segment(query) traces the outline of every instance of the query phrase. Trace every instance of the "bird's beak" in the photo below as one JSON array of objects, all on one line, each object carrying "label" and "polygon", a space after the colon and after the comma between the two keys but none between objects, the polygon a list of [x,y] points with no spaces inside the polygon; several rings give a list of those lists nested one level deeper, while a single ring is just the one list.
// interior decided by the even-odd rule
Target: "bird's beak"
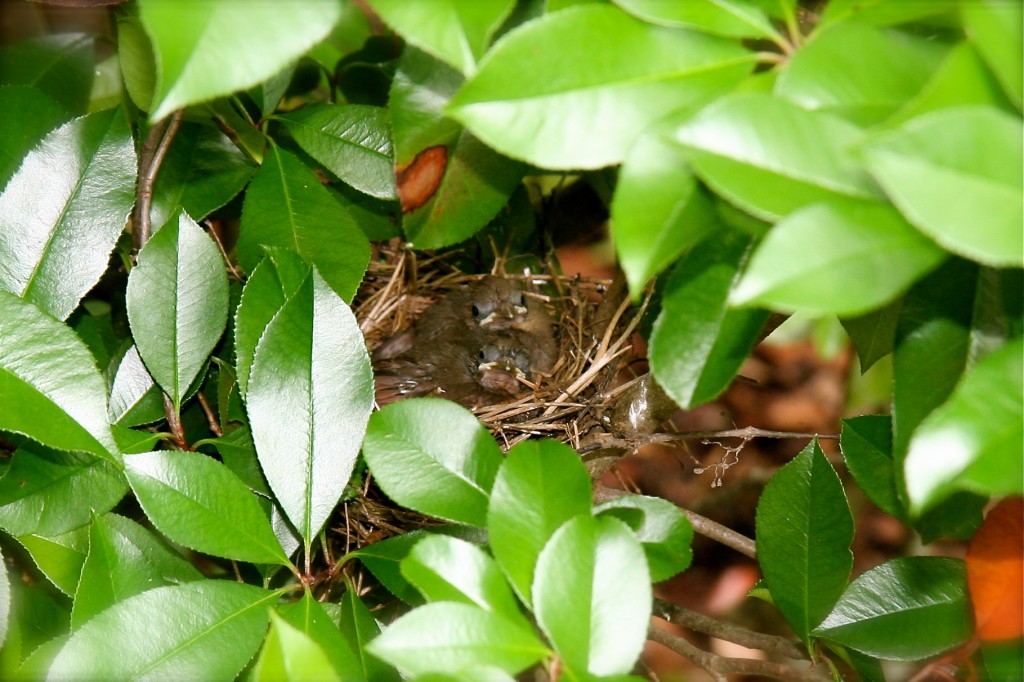
[{"label": "bird's beak", "polygon": [[501,305],[479,322],[481,326],[487,327],[506,328],[512,320],[515,320],[518,316],[525,315],[527,311],[527,307],[510,304],[505,305]]},{"label": "bird's beak", "polygon": [[500,360],[478,364],[478,371],[501,371],[515,376],[519,380],[525,379],[525,374],[517,367],[513,361],[509,360]]}]

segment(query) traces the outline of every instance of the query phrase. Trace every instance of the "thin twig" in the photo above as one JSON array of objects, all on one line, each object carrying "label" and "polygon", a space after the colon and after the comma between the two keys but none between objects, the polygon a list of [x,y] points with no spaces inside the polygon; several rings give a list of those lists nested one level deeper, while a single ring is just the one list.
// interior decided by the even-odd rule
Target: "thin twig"
[{"label": "thin twig", "polygon": [[612,434],[600,434],[587,446],[587,450],[601,448],[619,447],[637,449],[648,444],[693,439],[728,438],[740,438],[746,440],[757,438],[796,439],[809,439],[813,438],[835,440],[839,440],[840,434],[830,434],[778,431],[767,430],[749,426],[743,428],[713,431],[692,431],[686,432],[642,434],[628,438],[621,438]]},{"label": "thin twig", "polygon": [[733,673],[759,675],[789,682],[820,682],[831,679],[814,670],[802,671],[788,665],[753,659],[733,658],[724,657],[703,650],[693,645],[685,639],[652,625],[648,631],[648,639],[663,645],[690,660],[713,675],[718,676]]},{"label": "thin twig", "polygon": [[133,213],[133,251],[136,255],[148,241],[151,233],[151,209],[153,192],[157,174],[172,140],[182,121],[184,110],[179,108],[169,119],[162,120],[151,127],[143,144],[140,155],[136,202]]},{"label": "thin twig", "polygon": [[752,631],[705,615],[663,600],[656,599],[657,615],[673,623],[704,634],[741,645],[751,649],[756,649],[793,659],[809,660],[808,654],[795,642],[785,638]]},{"label": "thin twig", "polygon": [[208,426],[213,434],[217,437],[221,437],[223,434],[217,416],[202,391],[197,391],[197,396],[203,411],[207,419]]}]

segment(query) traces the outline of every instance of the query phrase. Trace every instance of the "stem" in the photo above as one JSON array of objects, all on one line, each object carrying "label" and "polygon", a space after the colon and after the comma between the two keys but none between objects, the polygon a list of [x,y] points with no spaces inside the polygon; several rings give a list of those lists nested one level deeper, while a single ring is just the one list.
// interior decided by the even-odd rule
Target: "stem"
[{"label": "stem", "polygon": [[750,648],[798,660],[809,660],[808,654],[793,641],[785,638],[753,631],[728,623],[656,598],[655,603],[657,611],[656,615],[688,629]]},{"label": "stem", "polygon": [[178,110],[169,119],[165,119],[151,126],[140,152],[136,201],[132,216],[133,232],[133,255],[137,255],[148,241],[151,234],[151,210],[153,190],[158,172],[170,144],[182,121],[184,110]]}]

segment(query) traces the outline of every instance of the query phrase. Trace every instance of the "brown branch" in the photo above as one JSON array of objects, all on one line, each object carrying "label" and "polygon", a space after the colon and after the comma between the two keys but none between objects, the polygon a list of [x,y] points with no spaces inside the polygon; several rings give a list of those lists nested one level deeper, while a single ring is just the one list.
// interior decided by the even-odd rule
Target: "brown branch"
[{"label": "brown branch", "polygon": [[140,153],[136,201],[132,216],[133,234],[133,254],[137,255],[151,235],[151,209],[153,192],[157,174],[172,140],[182,121],[184,109],[177,111],[169,118],[156,123],[150,127]]},{"label": "brown branch", "polygon": [[751,426],[742,428],[714,431],[694,431],[688,432],[641,434],[626,438],[621,438],[612,434],[601,434],[594,437],[591,443],[581,451],[581,455],[591,449],[615,447],[636,449],[651,443],[661,443],[692,439],[729,438],[740,438],[748,441],[754,438],[774,438],[779,439],[790,438],[794,439],[813,438],[835,440],[839,439],[839,434],[829,434],[777,431],[761,429]]},{"label": "brown branch", "polygon": [[732,673],[759,675],[789,682],[821,682],[831,679],[812,669],[804,671],[788,665],[752,659],[730,658],[721,656],[699,649],[683,638],[651,625],[648,631],[648,639],[662,645],[692,661],[700,667],[717,677]]},{"label": "brown branch", "polygon": [[661,617],[670,622],[707,635],[738,644],[751,649],[756,649],[793,659],[809,660],[808,654],[795,642],[785,638],[752,631],[705,615],[660,599],[656,599],[657,616]]}]

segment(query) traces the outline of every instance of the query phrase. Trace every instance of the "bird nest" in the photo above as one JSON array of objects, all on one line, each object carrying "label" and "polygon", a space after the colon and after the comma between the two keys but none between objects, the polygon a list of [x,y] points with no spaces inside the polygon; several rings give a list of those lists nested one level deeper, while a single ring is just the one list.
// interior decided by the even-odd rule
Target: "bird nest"
[{"label": "bird nest", "polygon": [[[472,409],[505,449],[530,437],[552,437],[578,449],[581,437],[598,424],[601,414],[625,387],[617,384],[618,373],[634,358],[632,337],[646,306],[633,310],[623,287],[608,280],[541,273],[516,274],[506,270],[508,263],[499,259],[494,273],[518,282],[527,295],[542,302],[551,314],[559,347],[558,360],[548,375],[540,378],[535,389],[499,403]],[[387,339],[410,326],[429,307],[452,290],[475,282],[487,275],[466,274],[453,267],[447,254],[423,257],[407,250],[380,246],[353,305],[370,352]]]}]

